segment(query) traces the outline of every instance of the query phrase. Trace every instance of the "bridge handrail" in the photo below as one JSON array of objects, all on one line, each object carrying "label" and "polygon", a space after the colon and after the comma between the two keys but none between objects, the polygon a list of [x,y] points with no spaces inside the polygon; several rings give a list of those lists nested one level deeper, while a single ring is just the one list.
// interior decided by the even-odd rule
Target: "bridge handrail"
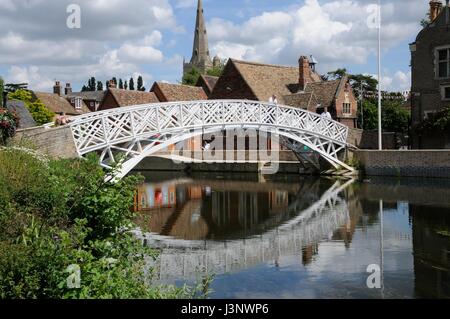
[{"label": "bridge handrail", "polygon": [[[183,101],[163,103],[158,103],[137,105],[106,110],[73,117],[69,125],[73,128],[99,119],[112,117],[143,110],[154,109],[162,109],[173,106],[194,106],[199,105],[203,108],[212,105],[220,103],[224,104],[229,103],[246,105],[251,106],[276,108],[278,114],[291,110],[297,112],[308,115],[310,120],[319,120],[327,126],[333,125],[336,130],[340,132],[339,136],[334,136],[323,134],[320,132],[314,132],[314,133],[336,141],[342,144],[347,144],[348,127],[336,121],[325,118],[315,113],[302,109],[294,107],[282,105],[277,105],[265,102],[246,100],[206,100],[202,101]],[[273,123],[249,122],[242,122],[242,124],[250,123],[265,126],[275,125]],[[215,124],[215,123],[206,123],[205,126],[209,126]],[[305,130],[304,128],[298,127],[299,130]],[[283,125],[279,124],[281,128]]]}]

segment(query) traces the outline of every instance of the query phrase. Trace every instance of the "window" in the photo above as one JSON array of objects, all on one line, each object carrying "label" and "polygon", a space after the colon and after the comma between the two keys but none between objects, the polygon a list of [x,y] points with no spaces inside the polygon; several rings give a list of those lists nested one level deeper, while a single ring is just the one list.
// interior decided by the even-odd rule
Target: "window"
[{"label": "window", "polygon": [[80,98],[75,98],[74,103],[75,110],[76,109],[82,109],[82,99]]},{"label": "window", "polygon": [[352,114],[351,109],[351,103],[343,103],[343,114],[346,115],[350,115]]},{"label": "window", "polygon": [[440,78],[449,78],[450,76],[450,48],[444,48],[442,49],[438,49],[436,50],[437,54],[436,58],[437,62],[436,68],[437,72],[437,77]]},{"label": "window", "polygon": [[450,85],[446,86],[441,86],[441,92],[442,100],[450,100]]}]

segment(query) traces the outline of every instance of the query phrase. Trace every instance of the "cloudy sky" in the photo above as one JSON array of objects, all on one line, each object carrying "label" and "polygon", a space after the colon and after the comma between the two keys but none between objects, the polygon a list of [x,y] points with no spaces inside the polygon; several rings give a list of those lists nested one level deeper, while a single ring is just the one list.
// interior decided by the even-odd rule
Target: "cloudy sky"
[{"label": "cloudy sky", "polygon": [[[0,0],[0,74],[8,82],[29,82],[32,89],[50,91],[55,79],[70,83],[77,90],[92,76],[104,81],[112,77],[128,78],[142,74],[148,89],[155,80],[177,83],[181,79],[183,57],[191,58],[196,0]],[[319,72],[325,73],[338,67],[345,67],[353,73],[375,74],[377,70],[376,50],[377,46],[377,31],[369,27],[370,15],[368,9],[374,0],[203,0],[209,37],[211,54],[226,58],[230,57],[245,60],[296,66],[299,55],[314,55],[319,62]],[[428,9],[428,0],[382,0],[383,32],[383,89],[394,90],[408,90],[410,76],[408,43],[413,42]],[[67,27],[67,7],[74,2],[81,7],[81,29],[71,29]]]}]

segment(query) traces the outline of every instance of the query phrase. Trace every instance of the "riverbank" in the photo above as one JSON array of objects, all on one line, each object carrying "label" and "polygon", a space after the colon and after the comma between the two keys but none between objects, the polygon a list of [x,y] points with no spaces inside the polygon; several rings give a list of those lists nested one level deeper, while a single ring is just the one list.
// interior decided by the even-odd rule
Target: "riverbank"
[{"label": "riverbank", "polygon": [[444,178],[450,178],[450,150],[385,150],[381,151],[369,150],[357,150],[354,155],[356,160],[362,168],[363,172],[366,176],[382,176],[405,177],[421,177]]}]

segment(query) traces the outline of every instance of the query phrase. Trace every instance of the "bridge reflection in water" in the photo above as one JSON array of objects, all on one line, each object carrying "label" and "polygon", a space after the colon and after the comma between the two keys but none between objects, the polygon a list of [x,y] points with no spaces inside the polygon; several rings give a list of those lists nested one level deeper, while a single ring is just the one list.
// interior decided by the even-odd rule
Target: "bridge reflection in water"
[{"label": "bridge reflection in water", "polygon": [[[143,231],[136,234],[148,245],[162,249],[161,254],[155,263],[157,276],[156,281],[169,282],[179,280],[198,279],[201,274],[221,274],[236,271],[260,264],[269,262],[279,265],[281,257],[297,255],[301,250],[303,263],[308,265],[317,250],[317,242],[324,239],[343,239],[347,246],[352,232],[352,222],[346,200],[348,196],[347,189],[353,180],[336,181],[315,179],[306,179],[294,184],[271,182],[264,183],[235,181],[176,179],[169,182],[146,184],[139,188],[135,201],[135,209],[140,212],[138,223]],[[153,232],[144,232],[150,228]]]}]

